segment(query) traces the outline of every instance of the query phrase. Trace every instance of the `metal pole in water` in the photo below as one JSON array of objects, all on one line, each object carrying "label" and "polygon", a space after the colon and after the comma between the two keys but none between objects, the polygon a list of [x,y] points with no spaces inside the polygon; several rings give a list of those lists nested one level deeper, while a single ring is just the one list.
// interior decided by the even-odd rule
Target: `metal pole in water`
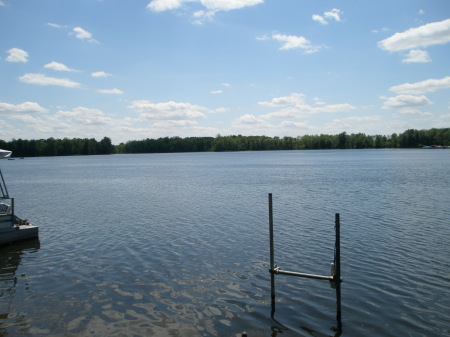
[{"label": "metal pole in water", "polygon": [[273,318],[275,311],[275,275],[274,271],[275,267],[274,258],[274,248],[273,225],[273,218],[272,197],[272,193],[269,193],[268,198],[269,196],[269,220],[270,242],[270,263],[271,285],[271,309],[272,307],[271,314],[272,318]]},{"label": "metal pole in water", "polygon": [[335,267],[336,289],[336,297],[337,311],[336,318],[338,322],[338,328],[340,329],[342,328],[341,315],[341,281],[340,258],[340,214],[336,212],[335,217],[335,223],[336,247]]}]

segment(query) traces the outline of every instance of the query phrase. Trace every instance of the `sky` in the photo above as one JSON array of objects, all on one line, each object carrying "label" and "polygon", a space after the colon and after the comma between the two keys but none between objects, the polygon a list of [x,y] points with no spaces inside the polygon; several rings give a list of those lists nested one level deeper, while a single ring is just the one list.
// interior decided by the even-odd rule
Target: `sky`
[{"label": "sky", "polygon": [[111,137],[113,144],[146,138],[233,135],[297,136],[322,134],[357,133],[389,135],[407,130],[450,127],[450,0],[326,0],[320,1],[298,0],[12,0],[0,0],[0,139],[95,138]]}]

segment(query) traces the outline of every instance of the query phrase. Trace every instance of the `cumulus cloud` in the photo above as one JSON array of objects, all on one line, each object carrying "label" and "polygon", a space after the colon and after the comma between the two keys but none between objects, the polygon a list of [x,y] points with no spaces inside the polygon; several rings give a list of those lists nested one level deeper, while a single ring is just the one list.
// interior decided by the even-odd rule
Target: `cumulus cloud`
[{"label": "cumulus cloud", "polygon": [[194,21],[195,24],[202,24],[206,21],[212,19],[217,12],[233,10],[256,5],[264,2],[264,0],[153,0],[148,3],[147,8],[155,12],[161,12],[169,10],[175,10],[183,6],[184,3],[194,2],[198,3],[204,7],[204,9],[198,10],[193,13]]},{"label": "cumulus cloud", "polygon": [[115,124],[115,122],[112,118],[108,117],[105,113],[98,109],[94,109],[85,107],[77,107],[71,110],[60,110],[56,112],[55,116],[64,120],[72,122],[76,122],[79,126],[84,125],[88,126],[109,125]]},{"label": "cumulus cloud", "polygon": [[268,130],[273,130],[274,126],[265,119],[260,117],[258,117],[252,114],[245,114],[241,116],[232,120],[232,127],[235,129],[240,130],[240,132],[246,133],[248,132],[253,134],[258,133],[265,133],[270,131]]},{"label": "cumulus cloud", "polygon": [[140,101],[135,101],[128,107],[140,113],[140,119],[155,119],[159,120],[172,119],[197,119],[206,117],[205,113],[211,112],[205,107],[189,103],[169,101],[170,102],[155,103],[145,100],[138,100]]},{"label": "cumulus cloud", "polygon": [[121,90],[116,88],[112,89],[98,89],[97,91],[104,94],[120,94],[118,95],[125,93]]},{"label": "cumulus cloud", "polygon": [[[140,129],[134,127],[132,122],[126,118],[114,118],[100,110],[80,106],[72,109],[60,108],[54,113],[45,113],[33,114],[29,111],[23,113],[7,114],[1,123],[7,125],[6,119],[17,122],[10,125],[10,130],[3,136],[10,138],[16,137],[17,133],[26,133],[30,139],[48,138],[49,134],[59,138],[97,138],[99,134],[108,135],[113,135],[117,141],[124,141],[129,140],[129,134]],[[148,129],[145,130],[138,134],[144,136],[149,134]],[[24,109],[20,107],[19,111],[26,110],[31,110],[31,108]],[[36,106],[34,110],[38,110]]]},{"label": "cumulus cloud", "polygon": [[225,11],[242,8],[259,4],[264,2],[264,0],[153,0],[146,6],[151,10],[156,12],[160,12],[168,10],[172,10],[177,9],[181,7],[183,3],[193,2],[197,2],[204,6],[206,9],[214,11]]},{"label": "cumulus cloud", "polygon": [[324,19],[324,17],[320,15],[317,14],[313,14],[312,17],[313,21],[316,21],[324,25],[327,25],[328,23],[328,21]]},{"label": "cumulus cloud", "polygon": [[73,69],[72,69],[61,63],[60,63],[53,61],[43,66],[46,68],[58,71],[76,72],[78,72],[77,70]]},{"label": "cumulus cloud", "polygon": [[332,20],[336,21],[337,22],[341,22],[341,15],[344,13],[339,9],[334,8],[330,11],[326,12],[323,13],[323,16],[318,14],[313,14],[312,17],[313,20],[318,22],[324,25],[326,25]]},{"label": "cumulus cloud", "polygon": [[25,63],[28,62],[28,54],[25,50],[18,48],[12,48],[8,50],[7,49],[8,56],[6,57],[6,61],[11,62],[17,63],[21,62]]},{"label": "cumulus cloud", "polygon": [[284,128],[292,128],[298,131],[298,129],[309,129],[310,127],[308,123],[304,122],[285,121],[284,121],[280,123],[280,126]]},{"label": "cumulus cloud", "polygon": [[42,74],[37,73],[28,73],[18,78],[20,81],[25,83],[41,85],[46,86],[50,85],[66,87],[73,88],[78,87],[81,85],[80,84],[69,79],[63,78],[59,78],[49,77]]},{"label": "cumulus cloud", "polygon": [[91,73],[91,76],[95,78],[106,77],[108,77],[112,75],[103,71],[98,71],[96,72]]},{"label": "cumulus cloud", "polygon": [[253,6],[264,2],[264,0],[200,0],[200,3],[208,9],[210,10],[221,11],[225,11],[244,8],[245,7]]},{"label": "cumulus cloud", "polygon": [[[319,46],[313,46],[309,40],[302,36],[289,35],[279,34],[272,34],[272,39],[282,43],[282,46],[278,49],[282,50],[301,49],[307,54],[317,52],[322,48]],[[266,36],[256,38],[259,40],[266,40],[270,38]]]},{"label": "cumulus cloud", "polygon": [[182,6],[183,0],[153,0],[146,6],[151,10],[157,12],[161,12],[163,11],[176,9]]},{"label": "cumulus cloud", "polygon": [[430,23],[425,25],[410,29],[404,32],[397,33],[388,38],[378,42],[378,46],[383,49],[392,52],[413,49],[422,48],[434,45],[444,44],[450,42],[450,18],[442,21]]},{"label": "cumulus cloud", "polygon": [[172,128],[174,127],[179,128],[179,127],[183,128],[190,127],[198,125],[199,124],[195,121],[187,120],[164,120],[153,123],[152,127],[156,128]]},{"label": "cumulus cloud", "polygon": [[0,102],[0,114],[4,114],[25,113],[46,113],[47,111],[45,108],[41,107],[38,103],[32,102],[25,102],[20,104],[16,104],[16,105],[8,103]]},{"label": "cumulus cloud", "polygon": [[80,27],[76,27],[73,30],[74,33],[75,32],[76,39],[77,38],[81,40],[85,40],[91,43],[95,43],[99,42],[92,38],[92,34],[89,32]]},{"label": "cumulus cloud", "polygon": [[260,118],[259,118],[252,114],[245,114],[235,119],[234,122],[240,124],[259,124],[266,123],[266,121]]},{"label": "cumulus cloud", "polygon": [[293,93],[289,96],[287,96],[274,98],[269,102],[259,102],[258,104],[268,107],[280,107],[288,105],[297,105],[304,104],[305,99],[306,95],[299,93]]},{"label": "cumulus cloud", "polygon": [[326,113],[349,112],[357,108],[347,103],[339,104],[323,104],[324,102],[318,106],[314,106],[306,103],[304,94],[297,93],[293,93],[288,96],[274,98],[269,102],[259,102],[260,105],[279,109],[277,111],[266,114],[260,117],[267,118],[296,118],[319,113]]},{"label": "cumulus cloud", "polygon": [[414,94],[419,95],[428,92],[433,92],[442,89],[450,88],[450,76],[440,79],[429,79],[424,81],[413,83],[407,83],[391,87],[389,90],[398,94]]},{"label": "cumulus cloud", "polygon": [[402,61],[404,63],[426,63],[431,62],[431,59],[427,51],[422,50],[418,49],[413,49],[415,50],[410,50],[409,52]]},{"label": "cumulus cloud", "polygon": [[388,110],[392,109],[400,111],[401,113],[412,114],[428,114],[424,113],[419,109],[432,104],[432,103],[426,96],[422,95],[418,96],[414,95],[399,95],[394,97],[380,97],[385,100],[382,109]]}]

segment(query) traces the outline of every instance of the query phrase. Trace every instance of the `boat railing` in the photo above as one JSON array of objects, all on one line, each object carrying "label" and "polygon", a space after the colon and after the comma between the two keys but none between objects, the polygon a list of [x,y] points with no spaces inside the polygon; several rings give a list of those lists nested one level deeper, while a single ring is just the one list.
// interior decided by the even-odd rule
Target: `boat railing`
[{"label": "boat railing", "polygon": [[0,195],[4,198],[9,198],[9,194],[7,188],[3,175],[1,169],[0,170],[0,188],[2,195]]},{"label": "boat railing", "polygon": [[7,188],[1,169],[0,170],[0,189],[1,193],[0,198],[0,227],[4,227],[5,225],[9,224],[13,225],[15,217],[14,206],[14,198],[10,198]]}]

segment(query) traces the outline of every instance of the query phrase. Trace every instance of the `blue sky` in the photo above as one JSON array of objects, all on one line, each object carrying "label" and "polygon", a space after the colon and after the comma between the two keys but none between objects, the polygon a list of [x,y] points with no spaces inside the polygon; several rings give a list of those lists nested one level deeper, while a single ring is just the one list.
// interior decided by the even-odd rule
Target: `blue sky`
[{"label": "blue sky", "polygon": [[0,139],[83,138],[111,138],[114,144],[146,138],[233,135],[297,136],[319,134],[358,133],[390,135],[411,128],[422,129],[450,127],[450,0],[313,1],[299,0],[21,0],[0,0]]}]

